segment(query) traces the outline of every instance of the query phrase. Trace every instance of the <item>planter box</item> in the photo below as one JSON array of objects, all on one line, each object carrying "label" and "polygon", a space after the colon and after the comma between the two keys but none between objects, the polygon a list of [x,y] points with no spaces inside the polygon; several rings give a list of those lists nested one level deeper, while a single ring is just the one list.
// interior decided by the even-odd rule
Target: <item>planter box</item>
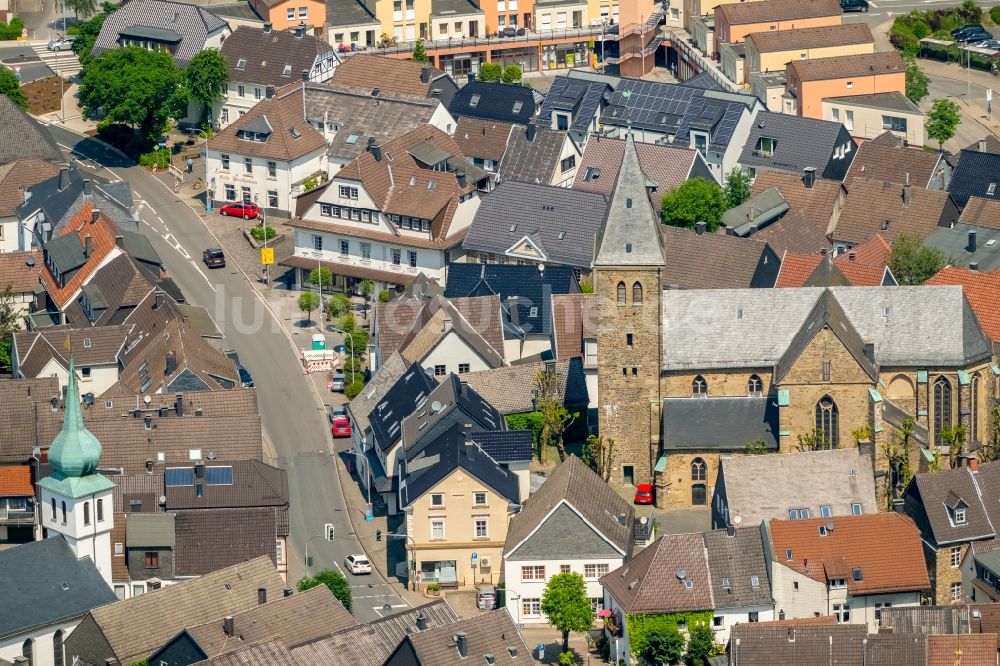
[{"label": "planter box", "polygon": [[[244,228],[242,232],[245,238],[254,249],[259,249],[265,246],[263,241],[257,241],[251,234],[249,229]],[[278,233],[267,240],[267,246],[272,247],[284,238],[285,234],[281,233]]]}]

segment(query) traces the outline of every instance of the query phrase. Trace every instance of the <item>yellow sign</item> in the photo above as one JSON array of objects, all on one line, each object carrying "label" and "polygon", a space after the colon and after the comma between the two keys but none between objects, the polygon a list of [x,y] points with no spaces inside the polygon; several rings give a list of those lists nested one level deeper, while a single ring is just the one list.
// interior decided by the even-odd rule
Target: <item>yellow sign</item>
[{"label": "yellow sign", "polygon": [[275,263],[274,258],[274,248],[261,248],[261,265],[272,265]]}]

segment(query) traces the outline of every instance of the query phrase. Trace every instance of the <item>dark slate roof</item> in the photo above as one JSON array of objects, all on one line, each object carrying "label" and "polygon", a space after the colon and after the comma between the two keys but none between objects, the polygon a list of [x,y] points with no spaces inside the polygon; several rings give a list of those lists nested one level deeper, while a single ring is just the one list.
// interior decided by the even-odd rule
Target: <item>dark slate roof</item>
[{"label": "dark slate roof", "polygon": [[437,386],[436,382],[429,376],[419,364],[414,363],[390,389],[368,414],[369,424],[372,430],[375,442],[383,451],[387,451],[400,439],[402,421],[416,409]]},{"label": "dark slate roof", "polygon": [[[215,468],[230,468],[232,477],[228,483],[206,483],[202,489],[202,496],[197,496],[194,485],[174,485],[165,487],[166,507],[168,511],[187,509],[210,508],[287,507],[289,500],[287,471],[256,460],[246,460],[226,462],[215,460],[205,464],[206,476],[214,473],[208,470]],[[194,472],[192,464],[189,468]]]},{"label": "dark slate roof", "polygon": [[567,266],[547,266],[543,272],[533,265],[501,264],[477,264],[461,262],[448,264],[445,298],[480,296],[498,294],[506,316],[513,325],[527,334],[550,334],[552,330],[551,295],[556,294],[578,293],[579,287],[573,269]]},{"label": "dark slate roof", "polygon": [[326,23],[332,27],[355,26],[370,23],[375,23],[376,20],[372,11],[368,9],[364,3],[357,0],[326,0]]},{"label": "dark slate roof", "polygon": [[[966,266],[970,263],[977,263],[979,272],[993,272],[1000,267],[1000,229],[958,223],[951,227],[938,227],[924,239],[923,245],[941,251],[945,257],[954,258],[957,266]],[[977,245],[975,252],[969,252],[968,235],[971,231],[977,234]]]},{"label": "dark slate roof", "polygon": [[865,662],[867,627],[863,624],[805,625],[785,626],[780,624],[739,623],[731,629],[730,644],[735,645],[738,655],[735,662],[742,666],[772,666],[776,664],[794,664],[798,666],[828,666],[833,663],[842,666],[863,666]]},{"label": "dark slate roof", "polygon": [[[847,161],[840,170],[845,174],[856,152],[856,145],[843,125],[839,123],[784,114],[760,111],[752,126],[739,161],[741,165],[758,168],[766,168],[799,173],[806,167],[814,167],[818,177],[830,177],[830,163],[836,161]],[[771,156],[756,155],[758,140],[763,137],[777,139],[777,146]],[[833,160],[836,146],[851,142],[851,152],[841,160]]]},{"label": "dark slate roof", "polygon": [[[602,195],[543,184],[504,181],[482,200],[463,243],[463,249],[541,260],[548,266],[556,264],[588,269],[592,266],[595,240],[600,231],[607,209],[607,203]],[[534,249],[524,255],[519,251],[526,236],[538,246],[536,257]]]},{"label": "dark slate roof", "polygon": [[768,449],[776,449],[778,445],[778,410],[775,400],[766,397],[755,397],[667,398],[663,400],[662,425],[663,447],[667,450],[743,450],[747,443],[760,438],[764,441]]},{"label": "dark slate roof", "polygon": [[416,450],[424,448],[427,443],[440,436],[441,431],[459,420],[469,430],[496,430],[504,428],[505,423],[500,412],[471,387],[461,382],[458,375],[450,374],[427,397],[425,403],[430,405],[430,409],[422,409],[407,416],[402,422],[403,444],[409,455],[415,455]]},{"label": "dark slate roof", "polygon": [[[247,82],[273,86],[280,86],[300,80],[302,70],[311,70],[319,55],[330,55],[334,50],[328,43],[309,34],[298,37],[289,30],[273,30],[266,32],[262,29],[243,25],[238,27],[223,43],[220,53],[226,60],[229,70],[229,80]],[[243,70],[236,68],[241,59],[245,61]]]},{"label": "dark slate roof", "polygon": [[587,132],[598,113],[604,93],[612,89],[606,82],[586,81],[558,75],[553,81],[547,92],[538,117],[539,122],[546,125],[551,125],[553,111],[568,111],[572,113],[571,131]]},{"label": "dark slate roof", "polygon": [[[703,534],[716,609],[758,606],[771,606],[773,602],[769,581],[768,563],[764,553],[764,547],[760,530],[747,528],[730,531],[725,529],[710,531]],[[757,576],[757,586],[753,585],[752,576]]]},{"label": "dark slate roof", "polygon": [[54,537],[17,546],[0,552],[0,571],[7,572],[0,580],[0,598],[16,603],[18,612],[13,612],[11,607],[0,615],[0,638],[25,634],[37,628],[62,622],[81,615],[93,608],[116,601],[115,596],[89,557],[78,559],[63,537]]},{"label": "dark slate roof", "polygon": [[466,436],[463,424],[457,423],[447,431],[426,446],[411,455],[407,452],[403,470],[404,480],[400,487],[400,504],[405,507],[433,488],[456,469],[462,469],[515,505],[520,501],[518,480],[516,475],[502,467]]},{"label": "dark slate roof", "polygon": [[535,103],[532,89],[518,84],[493,83],[476,80],[468,83],[457,91],[448,105],[448,110],[456,119],[462,116],[481,118],[515,124],[527,124],[535,114]]},{"label": "dark slate roof", "polygon": [[227,23],[200,6],[169,0],[135,0],[121,6],[107,17],[92,51],[95,56],[108,50],[119,47],[119,34],[137,27],[172,31],[180,35],[181,39],[173,58],[183,67],[205,46],[205,42],[209,36],[227,28]]},{"label": "dark slate roof", "polygon": [[506,464],[516,462],[530,462],[533,449],[533,431],[527,430],[496,430],[470,433],[469,437],[487,454],[501,464]]},{"label": "dark slate roof", "polygon": [[[453,625],[440,626],[409,634],[386,663],[400,664],[405,663],[427,666],[461,666],[469,664],[484,664],[491,663],[497,666],[520,666],[534,661],[528,647],[506,608],[490,612],[477,614],[457,622]],[[468,649],[466,658],[461,656],[456,647],[454,637],[458,632],[466,637]],[[487,662],[484,655],[492,655],[493,659]]]},{"label": "dark slate roof", "polygon": [[[974,196],[989,199],[1000,200],[1000,154],[963,149],[960,154],[959,161],[952,174],[948,190],[959,207],[964,209],[969,197]],[[992,185],[992,194],[989,193]]]},{"label": "dark slate roof", "polygon": [[[706,550],[701,533],[683,534],[670,534],[658,539],[635,555],[629,562],[602,577],[600,582],[627,614],[642,613],[665,613],[714,609],[714,603]],[[683,571],[683,578],[677,575],[679,571]],[[690,580],[691,588],[685,585]]]},{"label": "dark slate roof", "polygon": [[109,182],[91,175],[85,177],[91,181],[91,192],[89,200],[84,193],[85,178],[74,165],[68,168],[68,185],[60,189],[60,175],[56,175],[29,188],[30,196],[27,201],[18,206],[15,211],[19,219],[24,220],[41,210],[45,216],[46,222],[54,233],[65,226],[73,216],[84,204],[89,202],[105,216],[115,222],[119,230],[138,232],[138,225],[132,213],[133,199],[130,183],[126,181]]},{"label": "dark slate roof", "polygon": [[722,91],[723,89],[715,79],[711,75],[708,71],[704,71],[691,78],[684,81],[683,84],[688,87],[702,88],[708,90]]},{"label": "dark slate roof", "polygon": [[15,104],[5,95],[0,95],[0,165],[23,159],[40,159],[46,161],[58,161],[62,159],[62,154],[48,130],[26,112]]},{"label": "dark slate roof", "polygon": [[531,183],[550,184],[560,164],[563,145],[568,133],[543,127],[535,127],[532,140],[527,139],[528,127],[519,125],[512,128],[507,149],[499,167],[498,180],[513,180]]},{"label": "dark slate roof", "polygon": [[[995,526],[987,506],[992,507],[1000,498],[997,486],[982,482],[995,479],[1000,473],[1000,461],[980,465],[979,472],[973,473],[966,467],[943,470],[938,472],[917,474],[906,491],[907,496],[921,504],[926,515],[926,522],[922,520],[918,523],[925,532],[928,528],[931,533],[924,535],[925,539],[938,545],[991,538],[996,535]],[[945,502],[950,494],[955,500],[961,499],[967,504],[965,525],[957,526],[952,525]]]},{"label": "dark slate roof", "polygon": [[67,274],[79,268],[88,262],[83,243],[76,234],[70,233],[54,238],[45,245],[45,251],[49,259],[61,273]]}]

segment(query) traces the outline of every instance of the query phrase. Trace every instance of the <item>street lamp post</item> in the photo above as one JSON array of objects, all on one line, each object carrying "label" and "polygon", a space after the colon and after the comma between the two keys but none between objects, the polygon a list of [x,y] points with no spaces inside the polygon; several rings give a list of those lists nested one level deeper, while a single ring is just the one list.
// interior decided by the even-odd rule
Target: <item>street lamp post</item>
[{"label": "street lamp post", "polygon": [[306,575],[308,575],[311,564],[309,556],[309,545],[313,540],[318,539],[324,539],[327,537],[324,535],[314,535],[308,539],[306,543],[305,550],[304,562],[306,569]]},{"label": "street lamp post", "polygon": [[321,266],[322,250],[314,250],[314,254],[316,258],[317,262],[316,276],[317,292],[319,303],[319,309],[320,313],[318,318],[317,327],[322,333],[322,326],[324,316],[322,298],[322,268]]},{"label": "street lamp post", "polygon": [[[355,379],[355,373],[353,359],[354,361],[355,355],[354,350],[353,335],[335,327],[331,326],[332,330],[341,334],[347,337],[350,343],[351,357],[352,361],[351,370],[351,383],[354,383]],[[369,497],[369,503],[370,501],[370,495]]]}]

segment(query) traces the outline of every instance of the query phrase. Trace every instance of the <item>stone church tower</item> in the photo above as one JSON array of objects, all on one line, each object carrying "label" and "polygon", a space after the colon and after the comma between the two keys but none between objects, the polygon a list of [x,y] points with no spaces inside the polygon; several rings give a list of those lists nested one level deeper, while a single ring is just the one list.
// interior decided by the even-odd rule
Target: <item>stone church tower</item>
[{"label": "stone church tower", "polygon": [[90,557],[110,588],[112,584],[111,555],[111,531],[113,527],[113,482],[97,472],[102,447],[96,437],[85,427],[82,416],[74,362],[71,357],[69,365],[69,374],[63,426],[49,448],[48,459],[52,467],[52,474],[36,482],[41,491],[41,525],[48,537],[64,537],[79,558]]},{"label": "stone church tower", "polygon": [[653,209],[647,192],[655,186],[642,171],[632,135],[628,134],[624,155],[595,259],[594,286],[598,301],[597,347],[598,351],[599,429],[605,440],[614,440],[615,466],[611,476],[611,483],[623,485],[651,483],[659,445],[659,416],[661,352],[660,334],[661,310],[661,273],[665,264],[659,217]]}]

